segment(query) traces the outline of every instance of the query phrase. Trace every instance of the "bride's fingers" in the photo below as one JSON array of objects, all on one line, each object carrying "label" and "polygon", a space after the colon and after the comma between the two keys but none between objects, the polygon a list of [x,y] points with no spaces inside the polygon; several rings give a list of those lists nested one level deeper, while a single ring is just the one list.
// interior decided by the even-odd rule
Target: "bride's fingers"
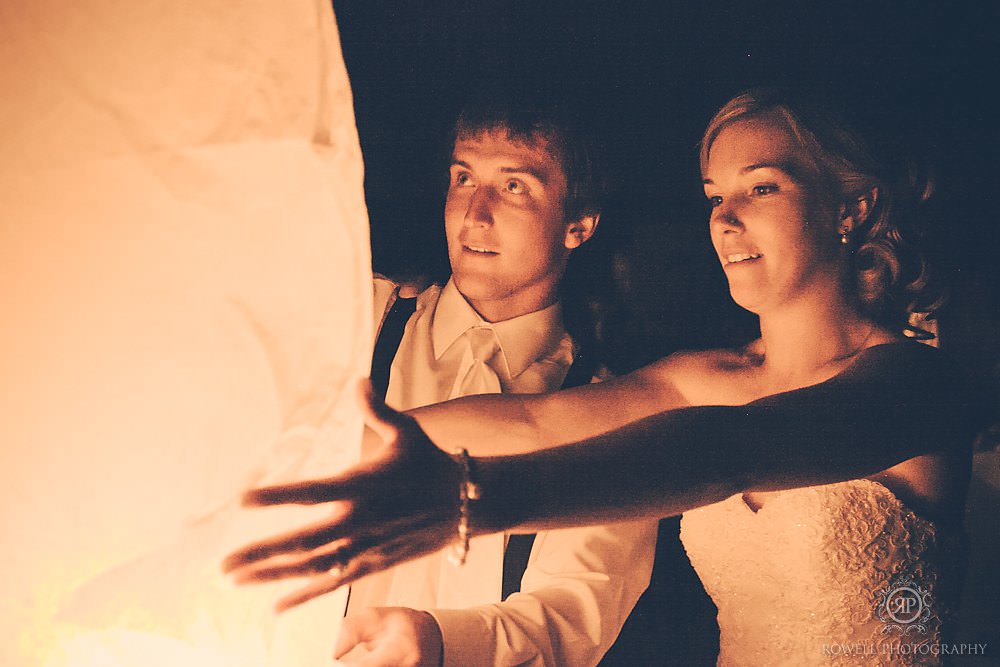
[{"label": "bride's fingers", "polygon": [[223,571],[228,573],[240,568],[283,554],[308,552],[341,539],[350,531],[353,523],[350,518],[349,508],[344,507],[333,520],[327,519],[278,537],[248,545],[228,555],[223,562]]},{"label": "bride's fingers", "polygon": [[235,572],[234,581],[239,584],[260,583],[289,578],[321,574],[340,569],[346,558],[342,555],[344,551],[344,545],[339,545],[333,550],[322,554],[312,555],[292,561],[284,561],[280,563],[260,566],[243,568]]},{"label": "bride's fingers", "polygon": [[[356,581],[366,576],[389,568],[440,548],[436,541],[424,542],[409,535],[403,535],[380,547],[359,551],[357,555],[345,561],[345,565],[327,575],[316,577],[307,586],[280,599],[276,604],[276,611],[282,612]],[[354,549],[346,548],[340,554],[345,555]]]},{"label": "bride's fingers", "polygon": [[226,573],[235,573],[236,583],[255,583],[290,577],[313,575],[327,571],[340,563],[345,563],[367,550],[375,549],[398,540],[407,540],[412,533],[418,533],[437,523],[430,517],[407,517],[377,520],[362,520],[352,514],[344,518],[321,522],[278,538],[252,544],[230,555],[224,560],[223,568]]},{"label": "bride's fingers", "polygon": [[[398,511],[392,498],[382,498],[377,502],[370,502],[362,508],[349,501],[333,503],[334,512],[331,517],[284,534],[248,545],[228,555],[223,562],[223,571],[229,573],[235,570],[251,566],[275,557],[307,553],[336,542],[346,541],[366,548],[433,524],[436,520],[432,513],[415,513],[408,516],[393,516]],[[311,574],[317,570],[308,570],[301,574]]]},{"label": "bride's fingers", "polygon": [[312,480],[252,489],[244,493],[241,499],[243,506],[249,507],[282,504],[318,504],[342,500],[349,500],[361,494],[370,486],[370,473],[364,468],[357,466],[334,477],[318,480]]}]

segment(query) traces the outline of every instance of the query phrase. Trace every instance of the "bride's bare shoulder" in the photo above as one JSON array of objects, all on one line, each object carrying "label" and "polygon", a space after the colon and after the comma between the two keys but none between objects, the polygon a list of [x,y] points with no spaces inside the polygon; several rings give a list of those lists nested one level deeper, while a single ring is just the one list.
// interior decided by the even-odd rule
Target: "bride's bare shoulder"
[{"label": "bride's bare shoulder", "polygon": [[758,367],[763,359],[763,349],[759,339],[739,348],[726,348],[698,351],[687,351],[677,352],[655,363],[660,372],[689,374],[695,375],[738,373]]},{"label": "bride's bare shoulder", "polygon": [[743,402],[743,385],[751,382],[754,372],[760,365],[762,358],[759,342],[755,341],[743,348],[677,352],[642,369],[641,374],[653,382],[670,384],[692,405],[712,403],[723,404]]}]

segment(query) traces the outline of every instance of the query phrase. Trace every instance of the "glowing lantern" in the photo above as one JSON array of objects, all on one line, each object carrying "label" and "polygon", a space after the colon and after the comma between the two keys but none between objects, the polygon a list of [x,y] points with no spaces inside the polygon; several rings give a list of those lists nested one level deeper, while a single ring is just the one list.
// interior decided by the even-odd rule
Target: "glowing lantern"
[{"label": "glowing lantern", "polygon": [[0,11],[0,300],[7,318],[0,334],[0,375],[4,380],[0,426],[0,538],[5,550],[0,576],[0,664],[13,667],[304,665],[329,660],[343,600],[334,595],[278,618],[270,610],[279,588],[236,589],[218,573],[221,556],[237,545],[317,516],[304,509],[244,512],[235,503],[241,491],[253,485],[332,473],[354,459],[360,425],[353,399],[355,378],[366,374],[371,308],[367,224],[362,189],[362,167],[347,80],[330,3],[323,0],[152,2],[6,0]]}]

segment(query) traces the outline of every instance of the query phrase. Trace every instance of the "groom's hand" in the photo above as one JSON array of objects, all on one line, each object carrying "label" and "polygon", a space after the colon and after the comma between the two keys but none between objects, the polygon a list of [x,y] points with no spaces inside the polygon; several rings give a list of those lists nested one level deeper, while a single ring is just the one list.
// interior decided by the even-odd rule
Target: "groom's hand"
[{"label": "groom's hand", "polygon": [[344,619],[335,648],[335,657],[346,665],[361,667],[439,667],[442,661],[443,643],[439,627],[433,617],[426,612],[400,607],[377,607],[364,609]]}]

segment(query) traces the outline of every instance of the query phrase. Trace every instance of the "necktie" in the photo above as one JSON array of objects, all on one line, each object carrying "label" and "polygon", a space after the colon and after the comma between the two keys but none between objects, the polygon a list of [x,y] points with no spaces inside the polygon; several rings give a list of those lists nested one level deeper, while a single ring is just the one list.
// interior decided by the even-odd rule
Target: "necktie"
[{"label": "necktie", "polygon": [[483,326],[477,326],[469,329],[464,335],[467,348],[449,398],[481,394],[500,393],[501,389],[499,378],[492,365],[499,352],[499,344],[493,329]]},{"label": "necktie", "polygon": [[[474,542],[464,567],[455,567],[441,557],[440,562],[440,575],[435,606],[445,608],[494,603],[502,588],[502,571],[504,540],[504,534],[473,537]],[[499,344],[494,331],[488,326],[478,325],[468,329],[456,343],[465,346],[449,399],[478,394],[501,393],[501,386],[498,375],[493,369],[495,363],[501,363]],[[470,592],[473,596],[470,602]]]},{"label": "necktie", "polygon": [[[501,389],[498,377],[491,364],[500,349],[494,331],[487,327],[478,326],[469,329],[465,334],[468,345],[466,364],[461,365],[456,384],[457,390],[454,396],[466,396],[478,394],[499,393]],[[506,599],[511,593],[519,591],[522,576],[525,571],[535,535],[506,535],[502,569],[501,600]],[[496,546],[501,546],[498,540]]]}]

